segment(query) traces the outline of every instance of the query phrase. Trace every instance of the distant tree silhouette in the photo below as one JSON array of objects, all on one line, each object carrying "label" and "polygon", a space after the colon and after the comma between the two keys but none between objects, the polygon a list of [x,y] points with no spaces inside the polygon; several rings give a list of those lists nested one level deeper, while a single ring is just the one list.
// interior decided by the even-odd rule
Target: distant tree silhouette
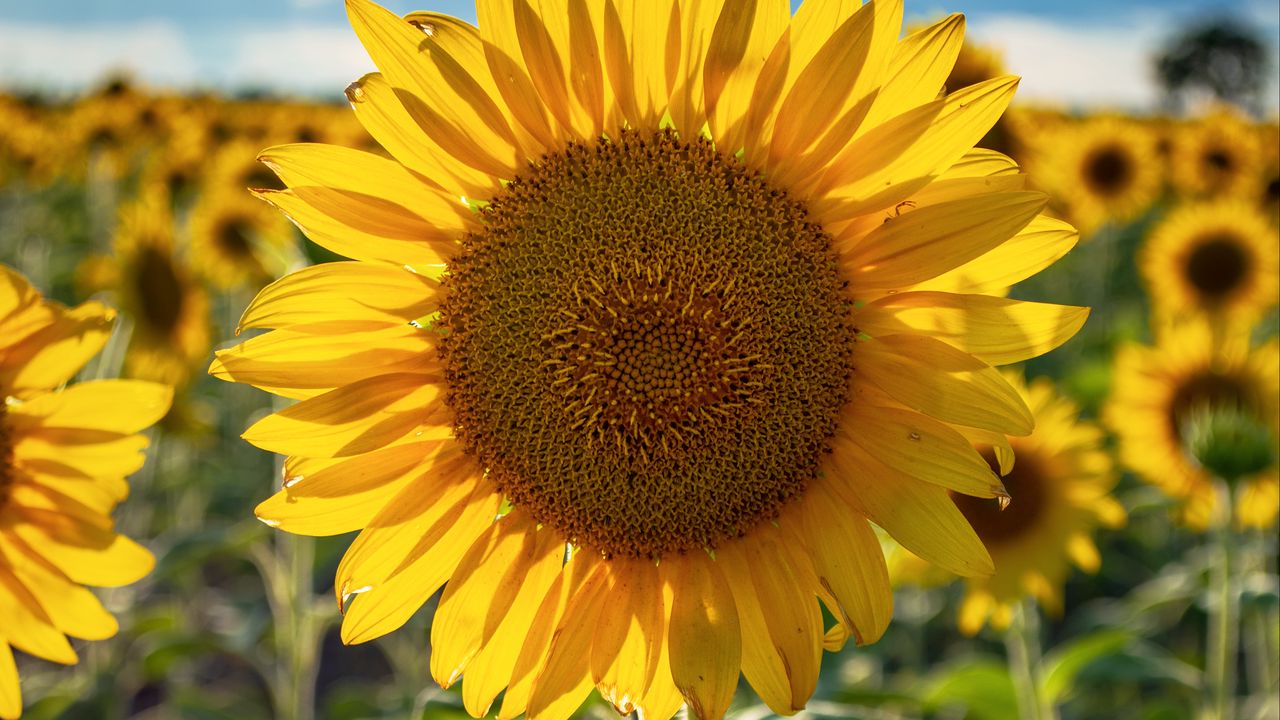
[{"label": "distant tree silhouette", "polygon": [[1171,110],[1180,110],[1189,93],[1195,91],[1208,92],[1219,100],[1236,104],[1255,112],[1260,111],[1260,96],[1270,70],[1265,42],[1254,30],[1233,18],[1216,18],[1197,22],[1172,39],[1156,59],[1156,70]]}]

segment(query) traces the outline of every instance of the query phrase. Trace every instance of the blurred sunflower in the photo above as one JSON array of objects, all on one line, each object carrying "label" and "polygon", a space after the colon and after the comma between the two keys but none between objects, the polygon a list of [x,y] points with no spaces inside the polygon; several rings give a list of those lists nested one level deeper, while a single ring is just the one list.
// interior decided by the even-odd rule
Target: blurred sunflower
[{"label": "blurred sunflower", "polygon": [[[218,355],[210,372],[301,401],[251,426],[243,436],[257,446],[287,455],[285,488],[257,509],[260,519],[290,532],[323,535],[362,530],[336,571],[344,642],[364,642],[398,628],[446,582],[432,627],[431,674],[446,687],[461,678],[466,710],[480,717],[505,687],[499,717],[568,717],[595,687],[617,710],[668,719],[685,700],[700,717],[722,717],[742,673],[772,709],[788,715],[802,708],[815,687],[823,648],[876,641],[892,615],[887,572],[869,519],[921,556],[963,576],[991,572],[990,558],[946,493],[999,497],[1004,488],[971,443],[1030,433],[1033,418],[1020,396],[993,367],[1041,354],[1075,334],[1087,310],[994,298],[1065,253],[1078,239],[1072,229],[1037,220],[1045,201],[1002,154],[970,150],[1006,107],[1017,81],[1005,76],[938,97],[962,40],[963,19],[957,15],[899,40],[901,3],[803,4],[793,19],[784,0],[683,10],[676,3],[623,2],[595,15],[580,3],[542,13],[526,2],[479,4],[479,29],[445,16],[418,12],[403,19],[365,0],[347,2],[352,25],[380,70],[347,89],[355,114],[395,160],[340,147],[289,144],[261,154],[289,189],[260,192],[321,245],[356,260],[307,268],[267,287],[245,311],[242,328],[277,328]],[[824,628],[823,604],[838,624]]]},{"label": "blurred sunflower", "polygon": [[1154,306],[1157,325],[1177,320],[1189,313],[1205,313],[1216,322],[1248,331],[1261,314],[1276,304],[1280,286],[1280,249],[1277,245],[1275,228],[1253,204],[1242,200],[1224,200],[1184,205],[1171,212],[1152,232],[1139,254],[1138,262]]},{"label": "blurred sunflower", "polygon": [[1162,164],[1159,160],[1154,136],[1134,122],[1119,118],[1103,116],[1066,126],[1053,133],[1052,138],[1041,145],[1040,160],[1044,166],[1038,176],[1054,196],[1061,199],[1071,220],[1086,237],[1107,222],[1132,220],[1148,208],[1160,193],[1164,176]]},{"label": "blurred sunflower", "polygon": [[[1013,503],[1003,512],[998,501],[953,494],[953,499],[990,552],[997,572],[986,578],[967,578],[967,594],[958,612],[960,630],[974,635],[988,618],[995,629],[1008,628],[1013,608],[1022,597],[1033,596],[1049,613],[1060,614],[1063,608],[1062,589],[1072,564],[1089,573],[1097,572],[1101,560],[1091,535],[1098,526],[1118,527],[1126,521],[1125,509],[1109,495],[1117,479],[1109,454],[1102,447],[1103,434],[1097,425],[1079,419],[1079,408],[1069,399],[1059,395],[1050,381],[1042,377],[1027,386],[1019,375],[1006,373],[1006,377],[1019,389],[1036,419],[1036,429],[1030,436],[1009,438],[1017,462],[1001,478]],[[983,451],[993,469],[1000,467],[992,450]]]},{"label": "blurred sunflower", "polygon": [[[1002,55],[997,49],[970,43],[962,46],[944,84],[944,92],[957,90],[1008,75]],[[976,146],[997,151],[1021,161],[1024,147],[1021,135],[1017,130],[1020,125],[1015,119],[1016,109],[1003,114]]]},{"label": "blurred sunflower", "polygon": [[1270,433],[1271,463],[1237,482],[1234,515],[1236,524],[1247,527],[1267,527],[1275,522],[1280,494],[1280,471],[1275,460],[1280,449],[1280,343],[1273,339],[1260,348],[1250,348],[1247,334],[1216,335],[1206,322],[1188,322],[1166,331],[1154,347],[1131,345],[1117,353],[1112,382],[1114,390],[1103,415],[1120,440],[1120,460],[1146,481],[1158,487],[1179,502],[1183,520],[1192,528],[1204,530],[1215,515],[1217,502],[1210,474],[1193,458],[1185,437],[1190,423],[1205,413],[1243,414]]},{"label": "blurred sunflower", "polygon": [[1221,110],[1207,116],[1198,122],[1184,124],[1173,140],[1171,161],[1172,179],[1176,189],[1182,194],[1193,197],[1248,196],[1263,163],[1258,136],[1250,124],[1229,111]]},{"label": "blurred sunflower", "polygon": [[168,409],[172,393],[167,386],[140,381],[98,380],[62,387],[105,345],[115,313],[94,301],[70,309],[45,301],[17,272],[0,265],[0,438],[0,618],[0,718],[18,718],[22,707],[17,671],[11,648],[58,663],[73,664],[78,659],[66,636],[89,640],[106,639],[117,632],[117,622],[84,585],[113,587],[131,583],[149,572],[155,562],[148,551],[115,531],[110,513],[129,491],[124,478],[142,466],[147,439],[138,433],[156,422]]},{"label": "blurred sunflower", "polygon": [[272,208],[242,190],[212,190],[201,195],[191,214],[188,225],[192,265],[218,288],[249,287],[256,289],[301,263],[293,228],[288,221]]},{"label": "blurred sunflower", "polygon": [[1270,218],[1273,224],[1280,225],[1280,125],[1268,124],[1260,129],[1262,151],[1261,155],[1264,161],[1262,171],[1255,186],[1255,196],[1259,205]]},{"label": "blurred sunflower", "polygon": [[194,366],[207,356],[211,346],[208,296],[183,260],[175,253],[174,226],[167,193],[154,191],[122,206],[110,257],[87,258],[77,270],[79,285],[87,291],[109,291],[114,293],[121,309],[132,320],[132,333],[125,361],[125,372],[131,377],[181,386],[187,381]]}]

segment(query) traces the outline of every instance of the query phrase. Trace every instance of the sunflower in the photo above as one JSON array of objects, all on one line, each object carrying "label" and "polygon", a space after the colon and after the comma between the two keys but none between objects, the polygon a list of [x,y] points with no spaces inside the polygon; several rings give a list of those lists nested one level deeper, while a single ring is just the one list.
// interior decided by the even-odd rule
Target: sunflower
[{"label": "sunflower", "polygon": [[[1124,508],[1109,495],[1117,480],[1110,456],[1102,447],[1103,434],[1097,425],[1079,419],[1079,408],[1070,400],[1058,394],[1050,381],[1041,377],[1027,386],[1018,374],[1004,373],[1011,384],[1017,388],[1036,418],[1036,428],[1030,436],[1008,438],[1017,461],[1002,477],[1012,503],[1004,510],[1000,501],[953,494],[954,501],[990,552],[996,572],[988,578],[967,578],[967,592],[958,612],[960,631],[975,635],[989,618],[994,628],[1007,629],[1014,606],[1024,597],[1033,596],[1051,613],[1060,614],[1063,606],[1062,588],[1072,565],[1091,573],[1099,569],[1100,557],[1091,535],[1098,526],[1118,527],[1126,520]],[[907,556],[897,564],[894,575],[909,578],[924,567],[918,559]],[[998,470],[1000,465],[991,449],[983,449],[991,468]]]},{"label": "sunflower", "polygon": [[113,256],[88,258],[77,268],[79,284],[88,291],[112,290],[121,308],[132,321],[132,333],[125,361],[126,373],[131,377],[177,385],[186,383],[194,366],[207,356],[210,349],[209,307],[207,295],[175,252],[174,229],[167,192],[154,192],[140,197],[122,206],[113,242]]},{"label": "sunflower", "polygon": [[78,659],[66,636],[93,641],[115,635],[118,623],[83,585],[114,587],[133,582],[149,572],[155,561],[148,551],[113,530],[110,512],[129,492],[124,478],[141,467],[147,439],[138,434],[165,414],[172,394],[167,386],[140,381],[102,380],[62,386],[105,345],[115,313],[94,301],[70,309],[45,300],[15,271],[0,265],[0,419],[0,618],[0,718],[17,718],[22,708],[17,671],[11,648],[58,663],[73,664]]},{"label": "sunflower", "polygon": [[287,531],[320,536],[362,530],[336,571],[344,642],[361,643],[395,630],[444,585],[432,628],[431,672],[445,687],[461,679],[465,708],[480,717],[505,688],[499,717],[566,718],[595,688],[620,711],[667,719],[686,701],[701,718],[723,716],[741,673],[775,712],[796,713],[814,690],[823,649],[876,641],[890,619],[891,593],[872,521],[920,556],[962,575],[989,573],[991,559],[946,492],[1000,497],[1001,483],[972,445],[1031,432],[1032,414],[994,367],[1043,353],[1074,335],[1088,311],[997,297],[1065,253],[1078,239],[1071,228],[1038,217],[1045,203],[1006,156],[972,149],[1006,107],[1018,81],[1004,76],[938,97],[961,42],[963,18],[955,15],[899,40],[901,3],[805,4],[791,18],[787,1],[686,6],[633,1],[538,8],[523,0],[479,4],[480,28],[431,12],[399,17],[365,0],[348,1],[351,24],[379,69],[347,88],[355,115],[394,159],[325,145],[286,145],[260,155],[289,188],[261,192],[318,243],[354,260],[315,266],[268,285],[242,317],[242,329],[275,328],[217,356],[211,373],[301,401],[249,427],[245,439],[286,456],[284,489],[256,509],[261,520]]},{"label": "sunflower", "polygon": [[1155,137],[1135,122],[1115,117],[1102,116],[1062,127],[1042,142],[1040,156],[1045,166],[1042,182],[1063,204],[1067,214],[1085,236],[1110,221],[1124,222],[1136,218],[1157,199],[1163,185],[1163,170],[1158,155]]},{"label": "sunflower", "polygon": [[242,191],[213,190],[202,194],[192,211],[188,226],[192,264],[218,288],[247,287],[259,288],[267,281],[280,276],[289,268],[299,264],[297,245],[293,228],[277,211]]},{"label": "sunflower", "polygon": [[1158,325],[1192,313],[1205,313],[1216,321],[1247,331],[1261,314],[1276,304],[1280,286],[1280,250],[1277,246],[1275,227],[1254,204],[1241,200],[1221,200],[1184,205],[1175,209],[1154,229],[1139,255],[1139,264],[1154,305]]},{"label": "sunflower", "polygon": [[[1242,412],[1270,431],[1275,459],[1280,427],[1280,344],[1274,338],[1261,348],[1249,348],[1246,334],[1217,335],[1206,322],[1183,323],[1165,333],[1154,347],[1132,345],[1122,349],[1115,359],[1112,394],[1103,418],[1120,439],[1120,460],[1146,481],[1158,487],[1180,503],[1183,520],[1194,529],[1204,530],[1215,515],[1217,502],[1211,476],[1190,456],[1185,436],[1189,420],[1206,411]],[[1280,471],[1275,462],[1237,483],[1234,521],[1240,526],[1267,527],[1275,522],[1280,491]]]},{"label": "sunflower", "polygon": [[1261,139],[1262,155],[1264,165],[1256,183],[1254,195],[1258,204],[1271,219],[1273,224],[1280,225],[1280,125],[1270,124],[1261,127],[1259,131]]},{"label": "sunflower", "polygon": [[1185,195],[1193,197],[1237,197],[1250,195],[1257,176],[1261,173],[1263,161],[1259,137],[1250,124],[1229,111],[1221,110],[1209,115],[1197,122],[1184,124],[1173,140],[1171,160],[1172,179],[1176,189]]},{"label": "sunflower", "polygon": [[[1008,75],[1001,52],[995,48],[971,44],[962,46],[944,83],[944,91],[949,92],[972,86]],[[1016,118],[1018,111],[1014,109],[1002,115],[976,146],[996,150],[1021,161],[1024,148],[1022,134],[1017,130],[1022,125]]]}]

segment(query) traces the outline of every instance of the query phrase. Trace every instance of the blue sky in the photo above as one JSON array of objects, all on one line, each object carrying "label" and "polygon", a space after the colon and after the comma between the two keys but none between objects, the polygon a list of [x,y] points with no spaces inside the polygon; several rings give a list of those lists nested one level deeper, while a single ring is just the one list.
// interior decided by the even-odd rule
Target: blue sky
[{"label": "blue sky", "polygon": [[[348,28],[341,0],[218,0],[210,3],[163,0],[0,0],[0,86],[53,88],[71,93],[113,70],[125,70],[147,83],[168,87],[230,89],[253,87],[338,98],[345,83],[372,68]],[[1279,65],[1280,0],[1169,0],[1155,1],[1075,0],[1066,3],[1035,0],[906,0],[908,21],[919,23],[959,10],[968,15],[970,39],[1000,48],[1011,70],[1024,76],[1021,96],[1076,105],[1144,108],[1156,100],[1147,56],[1186,20],[1229,13],[1258,28],[1270,38],[1274,65]],[[421,9],[437,10],[474,21],[474,6],[470,0],[383,0],[388,7],[400,13]],[[1273,97],[1268,106],[1279,107],[1280,101]]]}]

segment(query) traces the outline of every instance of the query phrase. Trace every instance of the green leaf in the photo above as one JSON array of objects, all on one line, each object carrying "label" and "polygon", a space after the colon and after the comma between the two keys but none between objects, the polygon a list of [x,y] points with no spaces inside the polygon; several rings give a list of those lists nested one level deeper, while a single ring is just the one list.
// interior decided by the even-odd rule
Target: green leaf
[{"label": "green leaf", "polygon": [[1095,661],[1122,652],[1133,638],[1129,633],[1119,630],[1100,630],[1072,640],[1059,646],[1045,656],[1043,664],[1043,677],[1041,691],[1048,702],[1057,703],[1074,687],[1076,678],[1083,669]]},{"label": "green leaf", "polygon": [[926,681],[922,698],[928,710],[935,712],[950,706],[963,706],[966,711],[965,717],[975,720],[1005,720],[1018,716],[1016,691],[1004,663],[990,658],[979,658],[964,660],[943,668]]}]

